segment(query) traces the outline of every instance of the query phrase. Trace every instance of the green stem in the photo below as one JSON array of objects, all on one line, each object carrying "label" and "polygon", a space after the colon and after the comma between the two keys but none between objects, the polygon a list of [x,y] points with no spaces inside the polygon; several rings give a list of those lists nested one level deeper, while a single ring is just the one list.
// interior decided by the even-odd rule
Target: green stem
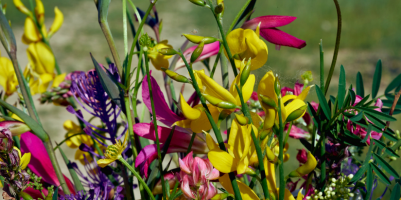
[{"label": "green stem", "polygon": [[283,132],[284,126],[282,117],[281,104],[281,95],[279,95],[278,98],[278,106],[279,126],[279,134],[277,134],[279,142],[279,180],[280,184],[279,187],[279,200],[284,200],[285,188],[284,173],[283,156],[284,158],[283,151],[284,147],[283,138]]},{"label": "green stem", "polygon": [[289,137],[289,135],[291,131],[293,123],[292,121],[291,121],[287,130],[287,132],[284,142],[284,144],[286,144]]},{"label": "green stem", "polygon": [[321,165],[321,169],[320,184],[319,184],[323,189],[326,179],[326,164],[325,147],[325,131],[322,130],[321,132],[320,151],[321,149],[320,155],[322,159]]},{"label": "green stem", "polygon": [[133,97],[133,109],[135,117],[136,118],[138,117],[137,108],[137,96],[139,89],[139,66],[143,65],[142,64],[142,58],[143,52],[142,48],[140,48],[139,61],[136,75],[135,84],[134,92]]},{"label": "green stem", "polygon": [[241,9],[238,13],[233,21],[230,26],[227,32],[228,33],[232,31],[235,25],[239,19],[240,17],[246,9],[248,5],[249,5],[252,0],[248,0]]},{"label": "green stem", "polygon": [[133,127],[134,123],[135,123],[132,118],[131,111],[130,106],[131,108],[131,103],[128,95],[126,98],[125,96],[126,113],[127,114],[128,128],[129,135],[131,139],[131,147],[133,151],[133,159],[135,160],[138,154],[135,145],[136,144],[135,141]]},{"label": "green stem", "polygon": [[217,67],[218,62],[221,56],[222,50],[222,48],[220,48],[219,51],[218,55],[217,53],[216,59],[214,63],[213,67],[210,73],[210,78],[214,79],[213,78],[214,74]]},{"label": "green stem", "polygon": [[130,170],[138,180],[138,181],[144,188],[148,194],[151,199],[154,200],[155,200],[155,197],[153,195],[151,191],[145,182],[132,166],[129,165],[123,158],[124,157],[119,156],[118,160]]},{"label": "green stem", "polygon": [[70,191],[67,185],[62,173],[56,157],[53,151],[53,148],[49,137],[49,140],[45,141],[44,140],[44,145],[49,155],[49,157],[53,166],[57,177],[62,188],[64,193],[69,195],[70,193]]},{"label": "green stem", "polygon": [[209,5],[211,10],[212,11],[217,23],[220,33],[220,34],[222,37],[224,48],[225,48],[231,64],[233,72],[235,76],[235,78],[238,74],[237,68],[236,68],[234,60],[228,45],[224,32],[222,25],[218,16],[214,12],[214,8],[213,4],[211,0],[207,0],[209,1]]},{"label": "green stem", "polygon": [[[145,53],[145,65],[147,77],[149,91],[151,103],[153,119],[154,128],[155,132],[155,136],[156,140],[155,142],[157,147],[157,152],[159,164],[159,168],[161,175],[162,191],[166,191],[165,190],[165,182],[163,172],[161,154],[160,143],[159,139],[157,121],[156,117],[157,115],[155,109],[155,107],[153,97],[152,87],[150,74],[149,69],[149,59],[147,53]],[[165,192],[163,192],[163,198],[166,199],[165,194],[166,196]]]},{"label": "green stem", "polygon": [[[123,24],[124,40],[124,55],[127,55],[128,53],[128,43],[127,26],[127,15],[126,0],[122,0],[123,16]],[[126,72],[129,73],[129,72],[130,71]]]},{"label": "green stem", "polygon": [[321,89],[324,89],[324,54],[322,41],[321,39],[319,44],[320,56],[320,85]]},{"label": "green stem", "polygon": [[[261,179],[262,177],[261,183],[264,194],[265,199],[268,199],[270,195],[269,194],[269,193],[266,174],[263,161],[263,156],[260,145],[259,140],[256,136],[254,132],[253,128],[251,128],[251,135],[256,151],[259,163],[259,168],[261,175]],[[242,111],[247,118],[249,119],[249,123],[252,124],[252,118],[249,111],[248,106],[244,101],[243,97],[242,92],[237,85],[235,85],[241,102],[242,107]]]},{"label": "green stem", "polygon": [[[199,87],[194,74],[193,72],[192,65],[189,65],[186,60],[181,50],[179,50],[179,54],[184,62],[185,65],[189,73],[192,80],[192,84],[202,104],[205,109],[205,112],[214,132],[219,145],[220,149],[226,151],[226,150],[223,139],[222,138],[221,133],[214,120],[206,104],[206,102],[200,91]],[[238,185],[236,181],[235,175],[232,173],[229,174],[233,188],[235,195],[235,199],[239,200],[243,200],[240,194]]]},{"label": "green stem", "polygon": [[71,176],[74,183],[74,185],[77,191],[83,191],[85,193],[84,187],[83,187],[82,183],[79,178],[71,164],[71,163],[68,159],[64,152],[63,152],[61,148],[59,148],[59,150],[67,167],[69,171]]},{"label": "green stem", "polygon": [[336,62],[338,54],[341,36],[342,23],[342,19],[341,12],[339,4],[337,0],[333,0],[335,4],[337,13],[338,21],[337,33],[335,47],[332,62],[329,72],[329,74],[326,80],[326,83],[324,89],[324,94],[326,95],[332,78]]},{"label": "green stem", "polygon": [[192,146],[195,138],[196,136],[196,134],[197,133],[193,132],[190,143],[189,144],[186,154],[189,154],[191,151]]}]

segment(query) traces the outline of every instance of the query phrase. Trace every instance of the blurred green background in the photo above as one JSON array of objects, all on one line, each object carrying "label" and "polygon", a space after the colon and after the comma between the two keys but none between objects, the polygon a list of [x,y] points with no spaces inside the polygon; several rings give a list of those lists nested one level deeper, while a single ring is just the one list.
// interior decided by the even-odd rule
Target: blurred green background
[{"label": "blurred green background", "polygon": [[[401,16],[399,12],[401,1],[387,0],[339,0],[343,22],[340,49],[336,69],[329,92],[334,93],[337,89],[339,66],[344,65],[347,76],[347,87],[351,84],[355,85],[355,78],[358,71],[362,73],[365,86],[365,94],[370,93],[373,75],[377,60],[381,59],[383,63],[383,77],[379,94],[382,94],[389,82],[401,72],[400,48],[401,44]],[[303,0],[282,1],[278,0],[259,0],[256,4],[253,17],[265,15],[282,15],[297,16],[296,20],[292,23],[279,29],[306,41],[307,46],[300,50],[282,46],[280,51],[275,50],[275,45],[267,43],[269,50],[269,58],[264,67],[254,72],[257,77],[261,78],[267,70],[271,70],[279,75],[283,85],[292,87],[304,72],[311,70],[315,76],[312,84],[319,82],[319,60],[318,43],[322,38],[325,55],[325,62],[326,76],[330,66],[335,42],[337,23],[336,9],[332,0],[319,1]],[[51,25],[54,15],[53,9],[56,5],[64,14],[65,21],[59,32],[54,35],[50,42],[63,72],[69,72],[76,70],[87,70],[93,68],[89,55],[91,51],[98,60],[107,56],[111,57],[108,46],[97,21],[97,10],[92,0],[43,0],[46,9],[45,20],[47,27]],[[156,5],[159,16],[163,21],[163,28],[161,39],[167,39],[175,48],[179,48],[184,41],[183,33],[195,33],[204,36],[218,36],[217,26],[210,10],[196,6],[184,0],[159,0]],[[65,131],[61,128],[64,120],[74,118],[69,114],[65,114],[65,108],[48,105],[39,106],[41,115],[44,119],[47,130],[51,133],[54,140],[62,141]],[[11,23],[17,39],[19,59],[23,66],[28,62],[25,52],[26,46],[21,41],[25,16],[16,9],[11,0],[6,0],[1,3],[7,3],[7,16]],[[109,21],[121,58],[123,54],[123,29],[121,0],[112,0],[109,11]],[[225,0],[224,29],[228,28],[236,14],[246,1],[242,0]],[[298,148],[302,148],[297,141],[291,140],[293,146],[290,151],[294,169],[298,163],[294,160]],[[144,11],[148,7],[149,1],[143,0],[133,2]],[[316,100],[314,92],[310,92],[309,100]],[[153,36],[153,31],[146,26],[147,33]],[[398,123],[393,123],[392,127],[397,129],[401,127]],[[129,43],[132,43],[132,35],[129,31]],[[29,1],[24,0],[25,5],[30,6]],[[132,14],[132,9],[128,6]]]}]

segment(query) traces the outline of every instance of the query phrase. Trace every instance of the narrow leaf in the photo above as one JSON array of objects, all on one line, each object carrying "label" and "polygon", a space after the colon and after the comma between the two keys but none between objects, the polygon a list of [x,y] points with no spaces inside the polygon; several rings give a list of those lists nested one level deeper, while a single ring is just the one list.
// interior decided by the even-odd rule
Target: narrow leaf
[{"label": "narrow leaf", "polygon": [[372,99],[374,99],[377,95],[378,91],[380,87],[382,72],[382,63],[380,59],[377,63],[376,68],[373,79],[372,86]]},{"label": "narrow leaf", "polygon": [[385,91],[386,94],[390,92],[394,89],[398,87],[401,83],[401,74],[399,74],[387,87]]},{"label": "narrow leaf", "polygon": [[319,104],[323,111],[327,119],[331,119],[331,114],[329,106],[327,102],[323,93],[319,87],[320,86],[315,85],[317,95],[319,100]]},{"label": "narrow leaf", "polygon": [[372,124],[369,124],[367,129],[367,133],[365,137],[361,142],[362,143],[366,143],[368,138],[370,137],[372,129]]},{"label": "narrow leaf", "polygon": [[358,95],[362,97],[366,96],[364,94],[364,88],[362,76],[360,72],[357,73],[356,82],[356,87],[357,95]]},{"label": "narrow leaf", "polygon": [[351,99],[351,103],[349,104],[354,105],[356,99],[356,95],[354,91],[351,89],[349,89],[349,91]]},{"label": "narrow leaf", "polygon": [[364,114],[363,112],[359,112],[358,114],[350,118],[351,121],[355,122],[359,121],[363,118]]},{"label": "narrow leaf", "polygon": [[394,177],[396,178],[400,178],[399,174],[398,174],[394,168],[390,165],[380,156],[375,153],[373,155],[378,164],[388,173]]},{"label": "narrow leaf", "polygon": [[366,108],[362,107],[354,107],[365,112],[366,113],[370,114],[378,118],[379,119],[386,121],[395,121],[397,120],[393,117],[384,113],[376,111],[376,110]]},{"label": "narrow leaf", "polygon": [[351,180],[350,182],[355,182],[359,180],[361,177],[362,179],[362,177],[368,168],[369,165],[367,164],[363,164],[355,174]]},{"label": "narrow leaf", "polygon": [[391,194],[390,200],[399,200],[401,195],[401,192],[400,185],[398,182],[394,187]]},{"label": "narrow leaf", "polygon": [[369,99],[370,95],[368,95],[361,100],[361,101],[356,104],[356,106],[361,106]]},{"label": "narrow leaf", "polygon": [[386,185],[390,185],[391,183],[391,182],[381,169],[374,164],[375,163],[370,163],[370,167],[375,171],[377,175]]},{"label": "narrow leaf", "polygon": [[52,200],[58,200],[58,191],[59,187],[58,186],[55,190],[54,188],[54,193],[52,197]]},{"label": "narrow leaf", "polygon": [[366,187],[367,193],[365,197],[365,200],[370,200],[371,193],[373,188],[372,189],[373,185],[373,175],[372,170],[369,164],[368,166],[368,170],[367,174]]},{"label": "narrow leaf", "polygon": [[338,106],[341,107],[343,106],[345,96],[346,92],[346,82],[345,71],[343,65],[341,65],[340,72],[339,80],[338,91],[337,97],[338,101]]}]

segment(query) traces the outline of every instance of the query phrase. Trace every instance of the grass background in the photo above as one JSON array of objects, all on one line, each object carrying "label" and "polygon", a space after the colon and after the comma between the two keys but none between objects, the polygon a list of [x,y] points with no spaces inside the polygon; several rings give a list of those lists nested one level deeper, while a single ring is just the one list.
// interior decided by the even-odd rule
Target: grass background
[{"label": "grass background", "polygon": [[[401,1],[387,0],[339,0],[342,13],[343,23],[340,50],[334,76],[329,90],[331,94],[336,92],[340,64],[344,65],[347,76],[347,87],[351,84],[355,85],[355,78],[358,71],[362,73],[365,85],[365,93],[370,93],[373,75],[377,60],[381,59],[383,63],[383,76],[379,94],[381,94],[390,81],[401,72],[401,61],[399,54],[401,43],[401,16],[399,12]],[[261,78],[267,70],[271,70],[279,75],[282,84],[291,87],[303,72],[310,70],[314,73],[314,84],[319,82],[319,62],[318,43],[322,38],[325,54],[325,64],[326,76],[330,66],[335,42],[337,22],[336,10],[333,1],[329,0],[320,1],[304,0],[281,1],[277,0],[263,1],[259,0],[256,4],[253,17],[264,15],[288,15],[298,17],[294,22],[279,29],[306,41],[307,46],[301,50],[285,47],[278,51],[273,44],[267,43],[269,50],[269,59],[263,68],[254,72],[257,77]],[[54,15],[53,9],[56,5],[64,14],[65,20],[63,25],[50,41],[56,57],[63,72],[70,72],[74,70],[87,70],[93,68],[89,55],[91,51],[99,61],[106,56],[111,57],[109,49],[97,21],[97,10],[92,0],[43,0],[46,12],[46,25],[50,28]],[[177,48],[183,43],[184,39],[180,34],[195,32],[199,35],[210,36],[217,36],[218,32],[216,23],[210,10],[193,5],[187,1],[179,0],[160,0],[156,5],[160,17],[163,21],[163,30],[160,39],[168,39],[170,44]],[[62,128],[62,124],[65,120],[75,118],[60,107],[55,107],[51,105],[38,105],[42,120],[54,141],[62,141],[65,132]],[[23,44],[20,39],[22,35],[25,16],[16,9],[11,0],[3,0],[7,5],[7,17],[10,21],[18,42],[18,56],[22,66],[27,64],[26,50],[27,46]],[[121,58],[123,54],[123,30],[121,1],[115,0],[111,2],[109,13],[109,21]],[[236,14],[246,1],[242,0],[226,0],[225,4],[224,29],[228,28]],[[301,147],[298,141],[290,140],[292,147],[290,153],[292,157],[289,171],[298,166],[295,160],[296,149]],[[133,2],[144,11],[148,7],[149,1],[144,0]],[[64,145],[63,149],[72,160],[75,153]],[[307,100],[316,100],[316,95],[312,91]],[[392,128],[400,129],[399,123],[393,123]],[[152,30],[148,27],[144,29],[152,35]],[[23,0],[25,5],[30,6],[29,1]],[[132,36],[129,31],[129,42],[132,42]],[[400,162],[393,162],[394,166],[399,166]],[[196,68],[203,67],[197,64]],[[188,86],[186,91],[191,91]]]}]

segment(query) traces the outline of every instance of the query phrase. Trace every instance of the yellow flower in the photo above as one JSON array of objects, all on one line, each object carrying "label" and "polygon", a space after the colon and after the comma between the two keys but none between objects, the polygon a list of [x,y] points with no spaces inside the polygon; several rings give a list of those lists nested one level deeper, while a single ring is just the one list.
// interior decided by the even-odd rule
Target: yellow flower
[{"label": "yellow flower", "polygon": [[13,148],[17,151],[20,159],[20,169],[23,170],[26,168],[30,161],[31,157],[31,153],[25,153],[21,158],[21,151],[17,148],[14,146]]},{"label": "yellow flower", "polygon": [[[268,56],[268,50],[266,45],[264,41],[260,39],[259,32],[259,27],[258,25],[256,32],[250,29],[245,29],[239,28],[232,31],[227,35],[227,42],[232,55],[233,55],[236,67],[240,69],[241,63],[245,60],[246,63],[250,57],[251,59],[251,70],[255,70],[261,67],[266,63]],[[226,55],[227,57],[227,52]]]},{"label": "yellow flower", "polygon": [[116,160],[120,158],[122,153],[126,147],[128,142],[127,139],[128,135],[126,132],[125,137],[123,142],[119,141],[116,140],[116,143],[107,147],[105,154],[105,158],[103,159],[99,159],[97,162],[98,165],[103,168],[112,163]]},{"label": "yellow flower", "polygon": [[307,158],[307,162],[293,171],[289,174],[289,177],[301,177],[305,175],[310,173],[311,172],[316,168],[317,164],[317,162],[314,156],[309,152],[308,153]]},{"label": "yellow flower", "polygon": [[[293,121],[301,117],[305,114],[306,110],[306,105],[304,101],[311,87],[311,86],[306,87],[299,96],[291,95],[287,95],[282,98],[281,103],[282,118],[284,123],[287,121]],[[278,98],[274,90],[274,86],[275,78],[272,71],[268,71],[265,75],[261,80],[259,84],[257,92],[270,100],[274,101],[275,105],[278,105]],[[264,129],[269,129],[273,127],[274,123],[278,123],[278,118],[277,113],[277,109],[263,102],[261,97],[259,96],[259,100],[265,113]]]},{"label": "yellow flower", "polygon": [[149,57],[153,65],[157,70],[161,70],[161,68],[167,68],[169,67],[169,63],[168,59],[172,57],[172,55],[164,55],[160,53],[159,54],[159,50],[166,48],[173,48],[172,46],[168,44],[168,40],[164,40],[160,42],[153,47],[149,47],[148,54]]},{"label": "yellow flower", "polygon": [[[256,194],[250,187],[238,180],[236,180],[242,199],[247,200],[259,200],[259,198]],[[219,178],[219,181],[226,191],[231,194],[234,194],[234,191],[232,187],[231,181],[228,174],[226,174]]]},{"label": "yellow flower", "polygon": [[14,68],[12,62],[8,58],[4,57],[0,57],[0,72],[1,70],[0,77],[0,84],[3,88],[7,96],[9,96],[13,94],[16,90],[17,89],[18,81],[15,73],[14,72]]},{"label": "yellow flower", "polygon": [[252,127],[257,138],[258,133],[257,128],[251,124],[241,125],[236,118],[232,122],[229,139],[227,145],[226,143],[227,152],[220,149],[214,141],[209,134],[206,134],[206,140],[209,150],[208,154],[208,158],[215,168],[221,172],[226,173],[234,172],[235,171],[239,174],[247,173],[250,174],[254,173],[252,169],[249,166],[250,157],[252,156],[251,146],[254,146],[251,134]]}]

